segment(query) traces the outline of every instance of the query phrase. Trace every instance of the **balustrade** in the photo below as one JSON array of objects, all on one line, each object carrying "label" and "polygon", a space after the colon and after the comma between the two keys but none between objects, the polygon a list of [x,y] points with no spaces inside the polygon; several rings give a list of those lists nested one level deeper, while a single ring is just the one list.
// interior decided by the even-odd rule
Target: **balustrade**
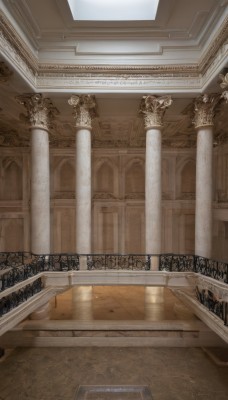
[{"label": "balustrade", "polygon": [[[0,255],[0,316],[5,314],[43,289],[42,275],[35,279],[34,276],[48,272],[57,272],[80,271],[80,257],[82,256],[86,261],[87,271],[119,271],[146,271],[153,274],[151,270],[151,260],[154,255],[148,254],[75,254],[47,254],[37,255],[26,252],[2,252]],[[195,273],[209,277],[216,281],[228,284],[228,263],[211,260],[200,256],[176,254],[161,254],[155,256],[159,257],[159,272],[168,272]],[[212,291],[196,287],[196,296],[198,301],[223,320],[227,326],[228,303],[216,298]],[[13,288],[13,286],[25,282],[17,287],[4,297],[3,292],[7,289]],[[29,278],[33,278],[30,282],[26,286],[26,282]]]}]

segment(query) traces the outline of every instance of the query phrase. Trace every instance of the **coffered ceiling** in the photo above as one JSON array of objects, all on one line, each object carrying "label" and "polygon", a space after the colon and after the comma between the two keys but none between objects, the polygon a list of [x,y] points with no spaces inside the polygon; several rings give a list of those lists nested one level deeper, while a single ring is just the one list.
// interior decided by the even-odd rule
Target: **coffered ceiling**
[{"label": "coffered ceiling", "polygon": [[[0,0],[0,19],[2,31],[0,38],[0,58],[12,73],[8,80],[0,84],[1,95],[0,102],[0,146],[24,146],[29,144],[29,130],[19,117],[24,110],[15,100],[16,95],[27,92],[40,92],[51,99],[60,112],[54,124],[50,137],[51,145],[55,147],[70,147],[74,145],[74,123],[71,109],[67,103],[70,93],[91,93],[96,95],[100,117],[94,121],[93,132],[93,147],[142,147],[146,144],[142,118],[137,114],[142,95],[148,93],[159,94],[170,93],[175,101],[166,113],[163,134],[163,145],[167,147],[190,147],[195,145],[195,133],[191,121],[191,115],[185,111],[196,96],[205,91],[214,92],[221,91],[218,81],[218,74],[225,71],[228,64],[228,0],[160,0],[156,21],[132,22],[82,22],[74,21],[66,0]],[[227,108],[223,105],[217,118],[215,143],[226,140],[228,123]]]}]

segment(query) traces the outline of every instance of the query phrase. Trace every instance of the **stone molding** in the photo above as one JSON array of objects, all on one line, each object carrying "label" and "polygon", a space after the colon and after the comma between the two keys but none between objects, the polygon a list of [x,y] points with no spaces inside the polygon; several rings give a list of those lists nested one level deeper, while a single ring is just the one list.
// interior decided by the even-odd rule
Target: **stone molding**
[{"label": "stone molding", "polygon": [[44,98],[42,94],[38,93],[34,94],[25,94],[15,97],[19,104],[24,105],[27,111],[27,115],[26,118],[22,113],[21,118],[26,119],[27,122],[29,122],[32,128],[38,128],[48,130],[52,127],[51,120],[58,114],[58,110],[54,106],[49,98]]},{"label": "stone molding", "polygon": [[188,79],[194,77],[200,79],[200,74],[205,73],[216,58],[219,50],[227,41],[228,27],[228,16],[224,21],[219,30],[210,47],[203,55],[198,63],[176,65],[150,65],[146,66],[134,65],[107,65],[103,66],[83,65],[76,66],[73,64],[39,63],[38,58],[34,55],[25,42],[18,34],[13,26],[2,11],[0,14],[0,26],[2,31],[0,34],[0,45],[7,56],[14,59],[15,63],[23,72],[27,78],[29,74],[30,79],[36,87],[41,86],[48,78],[55,77],[56,79],[65,77],[65,81],[69,74],[77,75],[75,74],[86,74],[94,75],[94,79],[99,73],[104,74],[104,81],[106,75],[111,73],[119,75],[123,77],[131,77],[132,73],[144,74],[153,76],[166,77],[176,77],[182,79]]},{"label": "stone molding", "polygon": [[96,115],[96,103],[95,96],[91,95],[72,95],[68,101],[69,105],[73,106],[73,113],[75,120],[76,120],[75,125],[77,129],[87,129],[91,130],[92,128],[92,119],[97,116]]},{"label": "stone molding", "polygon": [[216,107],[220,102],[223,98],[226,101],[228,101],[228,97],[227,96],[228,92],[224,92],[221,94],[203,94],[196,99],[194,105],[194,109],[195,113],[193,121],[193,125],[194,124],[196,129],[203,127],[209,127],[214,125],[213,121],[215,115]]},{"label": "stone molding", "polygon": [[147,95],[149,96],[143,96],[140,106],[140,110],[139,112],[144,115],[144,117],[145,129],[148,130],[154,128],[161,128],[163,125],[163,118],[166,110],[172,103],[172,101],[171,96],[161,96],[159,97],[151,95]]}]

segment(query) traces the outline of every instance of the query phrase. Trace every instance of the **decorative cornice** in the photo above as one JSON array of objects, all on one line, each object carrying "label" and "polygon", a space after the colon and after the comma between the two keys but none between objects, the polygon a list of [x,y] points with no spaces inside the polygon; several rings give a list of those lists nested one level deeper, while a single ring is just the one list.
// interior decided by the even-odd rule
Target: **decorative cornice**
[{"label": "decorative cornice", "polygon": [[58,110],[54,106],[49,98],[43,98],[42,94],[39,93],[35,94],[26,94],[15,97],[19,104],[24,105],[27,111],[27,117],[21,117],[28,121],[32,127],[48,130],[52,127],[51,120],[58,114]]},{"label": "decorative cornice", "polygon": [[0,83],[7,82],[9,80],[13,73],[4,62],[0,62]]},{"label": "decorative cornice", "polygon": [[194,107],[195,115],[193,120],[193,124],[194,124],[196,129],[203,127],[213,126],[213,122],[217,105],[219,104],[221,100],[225,99],[227,102],[226,96],[227,92],[223,92],[222,94],[204,94],[200,96],[195,100]]},{"label": "decorative cornice", "polygon": [[161,128],[163,125],[163,118],[166,110],[172,103],[172,101],[171,96],[162,96],[158,97],[151,95],[147,96],[143,96],[140,106],[140,110],[139,112],[144,115],[144,119],[145,127],[146,130],[153,128]]},{"label": "decorative cornice", "polygon": [[155,76],[156,75],[167,77],[172,76],[189,78],[190,77],[199,77],[200,75],[205,73],[215,58],[219,50],[224,43],[226,43],[228,34],[228,16],[224,21],[220,28],[218,33],[209,48],[204,54],[199,62],[200,63],[167,65],[150,65],[146,66],[136,65],[81,65],[75,66],[75,64],[39,63],[37,57],[33,54],[24,40],[20,37],[15,29],[3,12],[1,10],[0,15],[0,19],[1,35],[14,49],[17,54],[25,63],[30,70],[34,77],[41,78],[49,74],[57,77],[67,76],[70,74],[77,74],[86,73],[90,74],[93,73],[97,75],[98,73],[107,74],[143,74]]},{"label": "decorative cornice", "polygon": [[38,72],[38,61],[37,59],[32,53],[25,42],[24,41],[19,35],[13,26],[3,12],[0,12],[0,20],[1,36],[3,36],[9,43],[14,49],[20,58],[25,62],[27,66],[31,71],[34,75]]},{"label": "decorative cornice", "polygon": [[73,106],[73,112],[75,120],[76,120],[75,125],[77,129],[81,129],[85,128],[91,130],[92,128],[92,120],[96,115],[96,105],[95,96],[91,95],[72,95],[68,101],[69,105]]},{"label": "decorative cornice", "polygon": [[227,43],[228,31],[228,17],[226,17],[219,29],[218,33],[217,33],[216,37],[214,37],[210,46],[209,47],[205,52],[201,58],[198,64],[199,73],[205,74],[210,65],[213,61],[214,58],[215,60],[216,55],[221,47],[226,43]]}]

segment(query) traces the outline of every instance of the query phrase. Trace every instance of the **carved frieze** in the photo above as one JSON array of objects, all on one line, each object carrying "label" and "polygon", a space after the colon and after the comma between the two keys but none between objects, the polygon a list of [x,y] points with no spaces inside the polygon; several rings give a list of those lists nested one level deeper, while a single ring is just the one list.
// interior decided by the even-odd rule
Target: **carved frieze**
[{"label": "carved frieze", "polygon": [[16,97],[17,103],[24,105],[27,111],[27,118],[22,114],[22,118],[30,123],[31,127],[34,127],[48,130],[52,127],[51,123],[53,118],[58,114],[58,110],[54,106],[49,98],[45,98],[39,93],[35,94],[24,94]]},{"label": "carved frieze", "polygon": [[145,127],[146,130],[153,128],[161,128],[163,125],[163,118],[166,110],[172,103],[172,101],[171,96],[161,96],[159,97],[151,95],[147,95],[149,96],[143,96],[140,107],[140,113],[144,115],[144,119]]},{"label": "carved frieze", "polygon": [[76,120],[75,124],[77,129],[84,128],[92,130],[92,118],[93,118],[97,115],[96,110],[96,105],[95,96],[91,95],[72,95],[68,102],[73,108],[73,112],[75,120]]}]

